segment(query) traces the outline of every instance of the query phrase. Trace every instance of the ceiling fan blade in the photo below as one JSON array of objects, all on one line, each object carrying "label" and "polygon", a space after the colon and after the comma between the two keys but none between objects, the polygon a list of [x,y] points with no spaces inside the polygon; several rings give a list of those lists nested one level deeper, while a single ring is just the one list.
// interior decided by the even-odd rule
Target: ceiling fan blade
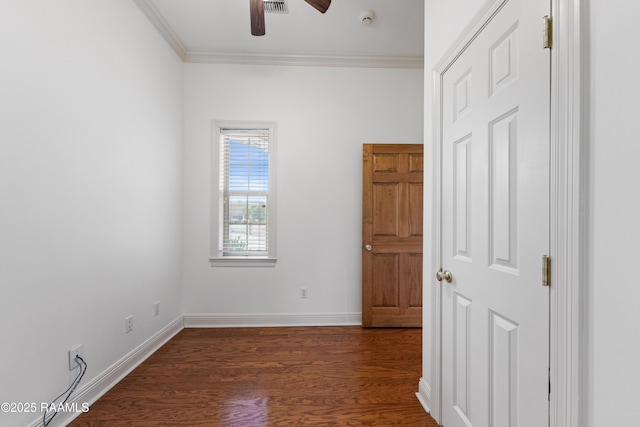
[{"label": "ceiling fan blade", "polygon": [[251,29],[251,34],[254,36],[261,36],[265,35],[264,3],[263,0],[250,0],[250,7]]},{"label": "ceiling fan blade", "polygon": [[328,9],[331,3],[331,0],[305,0],[305,1],[319,11],[324,14]]}]

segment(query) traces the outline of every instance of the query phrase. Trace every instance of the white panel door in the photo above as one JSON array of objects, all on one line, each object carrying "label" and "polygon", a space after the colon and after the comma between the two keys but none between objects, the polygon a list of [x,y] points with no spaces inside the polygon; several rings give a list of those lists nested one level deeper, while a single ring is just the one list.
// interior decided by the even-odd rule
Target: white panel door
[{"label": "white panel door", "polygon": [[542,47],[542,17],[550,13],[549,0],[506,0],[444,73],[441,80],[442,227],[441,256],[443,269],[451,272],[452,282],[442,281],[442,422],[445,427],[541,427],[548,425],[549,312],[549,289],[541,284],[541,258],[549,252],[549,134],[550,52]]}]

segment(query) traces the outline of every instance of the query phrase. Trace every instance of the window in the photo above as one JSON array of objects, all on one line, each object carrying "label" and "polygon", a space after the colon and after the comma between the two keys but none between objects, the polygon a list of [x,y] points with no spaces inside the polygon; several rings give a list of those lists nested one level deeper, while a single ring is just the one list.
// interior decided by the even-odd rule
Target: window
[{"label": "window", "polygon": [[213,205],[212,265],[238,265],[245,266],[274,265],[275,258],[275,123],[227,123],[215,122],[213,143],[213,180],[214,194]]}]

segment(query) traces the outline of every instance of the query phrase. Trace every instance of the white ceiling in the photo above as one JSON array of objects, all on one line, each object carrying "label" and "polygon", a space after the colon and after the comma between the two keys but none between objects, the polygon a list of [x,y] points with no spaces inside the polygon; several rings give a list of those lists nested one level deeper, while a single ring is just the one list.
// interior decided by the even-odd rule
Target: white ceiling
[{"label": "white ceiling", "polygon": [[[179,55],[187,62],[269,63],[276,64],[347,66],[371,66],[421,68],[423,59],[424,0],[334,0],[326,13],[322,14],[302,0],[288,0],[289,15],[265,13],[266,35],[261,37],[250,36],[250,25],[249,0],[134,0]],[[374,11],[376,18],[370,26],[360,24],[360,13],[369,10]]]}]

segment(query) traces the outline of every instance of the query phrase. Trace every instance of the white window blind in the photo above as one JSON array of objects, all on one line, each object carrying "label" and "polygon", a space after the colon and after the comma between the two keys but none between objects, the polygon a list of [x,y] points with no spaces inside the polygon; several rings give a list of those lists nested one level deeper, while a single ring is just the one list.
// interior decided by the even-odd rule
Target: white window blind
[{"label": "white window blind", "polygon": [[219,252],[224,257],[265,257],[269,255],[269,208],[270,137],[268,129],[228,129],[220,128],[220,215]]}]

